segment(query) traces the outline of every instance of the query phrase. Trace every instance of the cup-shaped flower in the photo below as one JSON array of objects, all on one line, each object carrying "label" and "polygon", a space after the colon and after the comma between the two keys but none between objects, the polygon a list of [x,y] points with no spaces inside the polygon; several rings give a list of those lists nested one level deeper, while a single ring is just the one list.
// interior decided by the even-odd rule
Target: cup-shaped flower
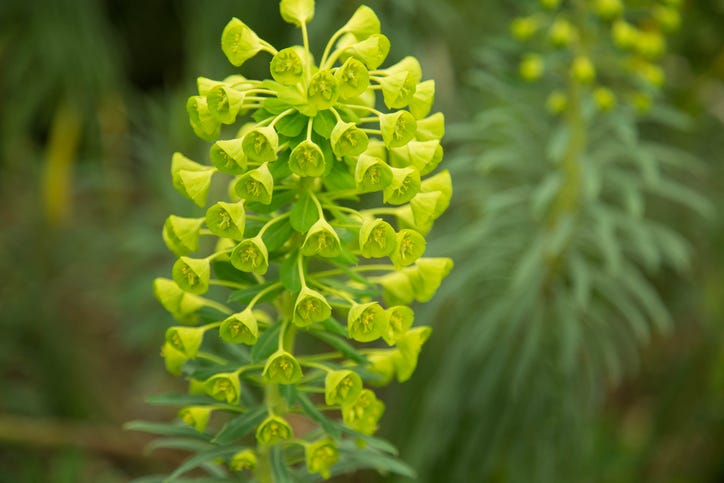
[{"label": "cup-shaped flower", "polygon": [[426,247],[426,242],[424,237],[415,230],[409,229],[403,229],[398,232],[396,237],[397,241],[395,248],[390,257],[395,266],[399,268],[410,265],[416,261],[424,254]]},{"label": "cup-shaped flower", "polygon": [[205,206],[206,199],[212,176],[216,171],[215,167],[206,166],[195,162],[177,152],[172,155],[171,172],[173,185],[179,193],[195,202],[199,206]]},{"label": "cup-shaped flower", "polygon": [[237,240],[242,240],[245,227],[245,217],[244,202],[231,203],[220,201],[213,205],[207,210],[205,218],[208,229],[217,236]]},{"label": "cup-shaped flower", "polygon": [[258,202],[264,204],[268,204],[272,201],[274,186],[274,179],[266,163],[264,163],[257,168],[249,171],[242,175],[237,182],[234,188],[237,195],[242,199],[252,202]]},{"label": "cup-shaped flower", "polygon": [[199,327],[171,327],[166,330],[165,337],[166,342],[172,345],[177,350],[185,354],[190,359],[195,359],[199,349],[203,341],[204,329]]},{"label": "cup-shaped flower", "polygon": [[304,65],[302,61],[302,57],[298,51],[299,47],[289,47],[279,51],[272,59],[270,65],[270,72],[273,78],[278,82],[285,85],[294,85],[301,81],[304,73]]},{"label": "cup-shaped flower", "polygon": [[395,272],[391,272],[382,276],[373,278],[373,281],[382,286],[383,290],[383,296],[384,300],[387,305],[406,305],[411,303],[415,298],[415,294],[409,274],[404,271],[399,271]]},{"label": "cup-shaped flower", "polygon": [[237,404],[240,398],[241,388],[238,375],[234,373],[220,373],[212,376],[206,380],[204,385],[206,393],[213,398],[220,401],[224,401],[230,404]]},{"label": "cup-shaped flower", "polygon": [[420,141],[435,140],[439,140],[445,135],[444,115],[439,112],[417,121],[417,126],[416,139]]},{"label": "cup-shaped flower", "polygon": [[307,89],[307,93],[308,103],[319,111],[326,110],[333,106],[336,102],[339,95],[339,86],[335,77],[330,70],[319,70],[312,78]]},{"label": "cup-shaped flower", "polygon": [[195,295],[183,291],[173,280],[162,278],[158,278],[154,280],[154,294],[161,304],[167,310],[179,321],[186,324],[193,324],[197,322],[198,318],[197,311],[205,305],[204,299]]},{"label": "cup-shaped flower", "polygon": [[257,457],[253,450],[249,449],[244,449],[234,454],[229,461],[229,468],[233,471],[247,471],[252,472],[255,470],[257,463]]},{"label": "cup-shaped flower", "polygon": [[244,99],[244,93],[227,85],[222,83],[212,88],[207,95],[207,105],[211,114],[220,122],[224,124],[231,124],[235,122],[238,114],[241,109]]},{"label": "cup-shaped flower", "polygon": [[181,374],[183,366],[188,359],[189,359],[184,352],[177,350],[171,343],[166,342],[162,347],[161,354],[163,356],[166,370],[171,374],[177,376]]},{"label": "cup-shaped flower", "polygon": [[314,0],[281,0],[280,5],[280,12],[283,19],[287,22],[299,26],[307,23],[314,17],[315,4]]},{"label": "cup-shaped flower", "polygon": [[422,119],[429,114],[435,99],[435,80],[428,80],[417,84],[413,97],[409,104],[409,110],[417,120]]},{"label": "cup-shaped flower", "polygon": [[362,256],[366,258],[379,258],[388,256],[394,251],[397,244],[397,238],[394,228],[387,222],[379,218],[365,220],[360,228],[359,237],[359,243]]},{"label": "cup-shaped flower", "polygon": [[372,435],[377,429],[379,420],[385,409],[384,403],[378,399],[373,391],[368,389],[363,389],[355,402],[342,408],[343,422],[349,427],[363,434]]},{"label": "cup-shaped flower", "polygon": [[420,192],[410,201],[410,205],[412,212],[415,225],[424,227],[428,226],[443,213],[446,201],[442,192],[438,191]]},{"label": "cup-shaped flower", "polygon": [[363,388],[362,378],[356,372],[349,370],[336,370],[327,372],[325,379],[325,402],[327,406],[351,404],[354,403],[361,392]]},{"label": "cup-shaped flower", "polygon": [[295,301],[293,317],[293,322],[296,326],[305,327],[317,322],[321,322],[328,319],[331,315],[331,307],[323,295],[321,293],[303,286]]},{"label": "cup-shaped flower", "polygon": [[178,256],[189,254],[198,250],[198,243],[201,225],[203,224],[203,218],[188,218],[171,215],[165,220],[162,236],[167,246],[172,252]]},{"label": "cup-shaped flower", "polygon": [[417,327],[410,330],[397,341],[398,352],[398,356],[394,358],[395,368],[398,382],[405,382],[411,377],[417,365],[419,354],[424,343],[429,337],[431,331],[431,327]]},{"label": "cup-shaped flower", "polygon": [[277,157],[278,143],[278,135],[273,127],[269,126],[255,127],[245,135],[242,142],[243,153],[251,160],[262,162],[274,161]]},{"label": "cup-shaped flower", "polygon": [[219,333],[222,340],[236,344],[242,343],[248,345],[254,345],[258,339],[258,328],[257,319],[250,308],[232,315],[223,321],[219,329]]},{"label": "cup-shaped flower", "polygon": [[210,274],[210,263],[208,259],[195,259],[185,256],[181,256],[174,264],[172,270],[172,275],[174,280],[182,290],[195,294],[202,294],[208,291],[208,287]]},{"label": "cup-shaped flower", "polygon": [[263,44],[255,32],[239,19],[234,16],[227,24],[222,33],[221,44],[222,50],[231,64],[235,66],[240,66],[247,60],[255,56],[262,49]]},{"label": "cup-shaped flower", "polygon": [[258,236],[241,241],[234,249],[231,254],[230,260],[233,266],[241,271],[255,273],[261,275],[266,273],[269,265],[268,258],[268,250],[261,237]]},{"label": "cup-shaped flower", "polygon": [[317,255],[326,258],[333,258],[338,256],[341,251],[341,243],[337,234],[333,228],[324,218],[320,218],[308,231],[301,249],[301,253],[305,256],[310,256]]},{"label": "cup-shaped flower", "polygon": [[408,269],[410,278],[415,294],[415,299],[420,302],[427,302],[434,296],[442,281],[449,273],[453,267],[453,261],[449,258],[420,258],[416,263],[414,267]]},{"label": "cup-shaped flower", "polygon": [[421,182],[420,192],[426,192],[424,193],[437,191],[441,193],[442,196],[435,208],[441,213],[445,211],[449,207],[449,203],[452,196],[452,182],[450,174],[448,170],[443,170],[427,178]]},{"label": "cup-shaped flower", "polygon": [[407,111],[401,110],[379,116],[382,137],[385,143],[389,147],[399,147],[404,145],[414,138],[417,130],[417,122],[413,115]]},{"label": "cup-shaped flower", "polygon": [[214,409],[210,406],[188,406],[181,409],[178,413],[179,419],[185,424],[194,428],[199,432],[204,432],[207,426],[211,414]]},{"label": "cup-shaped flower", "polygon": [[367,149],[369,141],[367,134],[356,126],[354,123],[349,122],[339,121],[335,126],[331,132],[330,141],[334,154],[339,157],[344,156],[356,156],[361,154]]},{"label": "cup-shaped flower", "polygon": [[355,166],[355,180],[358,191],[363,193],[379,191],[389,186],[392,181],[393,175],[389,165],[379,158],[362,153],[359,157]]},{"label": "cup-shaped flower", "polygon": [[405,146],[390,149],[390,164],[396,167],[414,166],[421,174],[425,174],[434,170],[442,159],[442,152],[439,150],[440,144],[439,140],[429,140],[427,141],[410,141]]},{"label": "cup-shaped flower", "polygon": [[190,124],[196,135],[200,138],[206,141],[211,141],[218,137],[220,130],[220,121],[210,112],[206,96],[192,96],[187,100],[186,109]]},{"label": "cup-shaped flower", "polygon": [[374,34],[379,34],[381,25],[379,20],[374,11],[368,7],[363,5],[357,8],[357,9],[347,22],[340,30],[344,32],[353,34],[358,40],[363,40]]},{"label": "cup-shaped flower", "polygon": [[585,56],[577,56],[574,60],[571,66],[570,74],[573,79],[583,84],[590,84],[595,79],[596,75],[595,67],[589,58]]},{"label": "cup-shaped flower", "polygon": [[223,140],[216,141],[211,147],[209,153],[211,162],[220,172],[232,175],[239,175],[244,173],[247,168],[247,158],[244,153],[242,145],[243,139],[238,137],[237,139]]},{"label": "cup-shaped flower", "polygon": [[305,456],[307,471],[310,473],[319,473],[325,480],[331,476],[330,469],[339,459],[339,453],[335,442],[330,438],[326,438],[306,445],[305,450]]},{"label": "cup-shaped flower", "polygon": [[386,343],[391,346],[395,344],[411,327],[414,321],[414,312],[410,307],[403,305],[398,305],[388,308],[386,311],[388,318],[388,327],[383,336]]},{"label": "cup-shaped flower", "polygon": [[326,165],[324,155],[321,149],[317,144],[310,140],[302,140],[292,151],[289,157],[289,167],[292,172],[302,177],[316,177],[320,176],[324,173]]},{"label": "cup-shaped flower", "polygon": [[390,109],[398,109],[406,107],[412,101],[416,88],[417,84],[413,75],[408,72],[400,70],[389,74],[378,81],[382,91],[384,104]]},{"label": "cup-shaped flower", "polygon": [[269,357],[267,360],[262,374],[266,382],[272,384],[294,384],[300,380],[303,376],[300,365],[296,358],[290,353],[280,349]]},{"label": "cup-shaped flower", "polygon": [[270,446],[294,437],[292,429],[286,420],[278,416],[273,416],[269,415],[257,428],[256,433],[256,439],[259,444],[266,446]]},{"label": "cup-shaped flower", "polygon": [[348,314],[347,325],[350,338],[360,342],[369,342],[378,339],[383,335],[387,328],[388,321],[387,316],[383,308],[376,301],[362,304],[356,304],[351,307]]},{"label": "cup-shaped flower", "polygon": [[395,374],[394,356],[397,351],[387,350],[380,350],[371,353],[367,356],[369,363],[368,370],[375,375],[375,379],[370,379],[369,384],[377,386],[387,386]]},{"label": "cup-shaped flower", "polygon": [[404,168],[391,168],[393,176],[391,182],[383,191],[383,202],[395,205],[403,204],[411,200],[420,189],[421,182],[419,170],[411,166]]},{"label": "cup-shaped flower", "polygon": [[368,69],[375,69],[383,63],[389,53],[390,47],[390,41],[385,35],[376,33],[360,41],[347,46],[344,51],[345,55],[352,56],[359,59],[366,65]]},{"label": "cup-shaped flower", "polygon": [[370,84],[368,71],[364,64],[356,58],[350,57],[344,63],[336,72],[335,75],[339,88],[339,96],[344,99],[353,99],[359,96],[366,91]]}]

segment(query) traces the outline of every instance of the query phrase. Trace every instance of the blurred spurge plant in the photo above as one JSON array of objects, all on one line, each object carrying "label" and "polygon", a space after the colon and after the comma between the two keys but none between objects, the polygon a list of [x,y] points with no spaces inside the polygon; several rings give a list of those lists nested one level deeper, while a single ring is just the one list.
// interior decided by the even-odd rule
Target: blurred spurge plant
[{"label": "blurred spurge plant", "polygon": [[[188,98],[187,109],[194,132],[211,144],[208,165],[195,162],[178,152],[173,155],[171,170],[174,188],[207,212],[201,217],[168,216],[163,231],[164,241],[177,256],[171,277],[155,280],[155,295],[180,324],[168,328],[162,352],[168,371],[189,379],[189,395],[155,397],[155,403],[182,405],[178,418],[187,426],[135,423],[130,426],[172,436],[155,444],[197,452],[166,479],[170,481],[201,465],[219,479],[241,470],[259,482],[308,481],[364,467],[409,475],[411,470],[395,459],[393,446],[373,437],[385,407],[370,386],[386,385],[394,378],[401,382],[411,377],[431,328],[414,325],[413,301],[429,301],[453,265],[448,258],[424,258],[426,233],[449,205],[452,187],[447,170],[432,174],[442,158],[443,114],[429,115],[434,97],[434,81],[423,81],[419,62],[411,56],[383,69],[390,45],[373,10],[362,5],[330,39],[317,63],[309,48],[307,25],[314,15],[314,0],[281,0],[279,9],[284,20],[300,28],[303,44],[277,50],[236,17],[222,30],[221,47],[228,60],[237,68],[262,51],[271,55],[269,80],[252,80],[235,73],[221,81],[198,78],[198,95]],[[378,94],[385,107],[377,108]]]}]

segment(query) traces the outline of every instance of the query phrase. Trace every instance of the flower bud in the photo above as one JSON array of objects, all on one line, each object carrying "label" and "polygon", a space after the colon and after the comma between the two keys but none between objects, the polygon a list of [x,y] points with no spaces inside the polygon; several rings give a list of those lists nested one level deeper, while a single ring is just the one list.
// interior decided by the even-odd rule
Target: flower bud
[{"label": "flower bud", "polygon": [[165,337],[166,342],[171,345],[177,350],[181,352],[190,359],[195,359],[199,349],[203,341],[204,329],[196,327],[171,327],[166,330]]},{"label": "flower bud", "polygon": [[439,190],[425,193],[420,192],[409,202],[412,210],[415,225],[422,226],[426,226],[430,224],[435,220],[443,213],[446,202],[443,195]]},{"label": "flower bud", "polygon": [[303,286],[295,301],[293,317],[293,323],[299,327],[305,327],[317,322],[321,322],[328,319],[331,315],[331,307],[323,295],[318,292]]},{"label": "flower bud", "polygon": [[301,249],[301,253],[305,256],[310,256],[317,255],[326,258],[333,258],[338,256],[341,250],[341,245],[339,237],[330,224],[321,217],[308,231]]},{"label": "flower bud", "polygon": [[220,132],[220,122],[211,114],[208,105],[206,96],[191,96],[187,101],[186,108],[190,124],[196,135],[200,138],[206,141],[211,141],[218,137]]},{"label": "flower bud", "polygon": [[220,201],[211,206],[207,211],[205,219],[207,226],[211,232],[220,237],[229,238],[235,240],[242,240],[245,227],[245,211],[243,202],[231,203]]},{"label": "flower bud", "polygon": [[388,327],[383,336],[384,339],[388,345],[392,346],[410,329],[414,321],[414,312],[410,307],[403,305],[399,305],[387,309],[386,311],[388,318]]},{"label": "flower bud", "polygon": [[254,471],[257,465],[257,458],[253,450],[249,449],[245,449],[240,451],[233,455],[229,462],[229,468],[233,471],[240,471],[245,470],[250,472]]},{"label": "flower bud", "polygon": [[379,191],[389,186],[392,181],[393,176],[391,168],[385,162],[378,158],[365,154],[361,154],[358,159],[355,168],[355,180],[358,191],[363,193]]},{"label": "flower bud", "polygon": [[274,187],[274,182],[273,177],[266,163],[264,163],[256,169],[247,172],[241,176],[235,185],[235,191],[240,198],[252,202],[257,202],[268,205],[272,199]]},{"label": "flower bud", "polygon": [[444,119],[444,115],[439,112],[417,121],[417,126],[416,139],[420,141],[439,140],[445,135]]},{"label": "flower bud", "polygon": [[354,123],[338,121],[333,129],[330,137],[330,141],[334,154],[339,157],[346,156],[357,156],[364,152],[367,148],[369,140],[366,133],[357,127]]},{"label": "flower bud", "polygon": [[418,121],[428,115],[434,102],[435,94],[435,80],[428,80],[417,84],[413,97],[409,104],[409,110]]},{"label": "flower bud", "polygon": [[437,191],[441,193],[442,197],[438,202],[436,209],[441,213],[448,209],[452,194],[452,182],[450,174],[448,170],[443,170],[436,174],[427,178],[421,182],[420,191],[425,193]]},{"label": "flower bud", "polygon": [[182,255],[174,264],[172,270],[172,276],[174,280],[182,290],[194,294],[202,294],[208,291],[208,287],[210,275],[210,263],[208,259],[193,259]]},{"label": "flower bud", "polygon": [[268,416],[257,428],[256,435],[256,439],[260,445],[270,446],[285,440],[293,438],[293,432],[291,426],[283,418],[276,416]]},{"label": "flower bud", "polygon": [[236,138],[238,139],[222,140],[217,141],[210,147],[210,162],[221,172],[232,175],[239,175],[244,173],[247,168],[247,158],[243,150],[243,138]]},{"label": "flower bud", "polygon": [[203,433],[207,427],[208,421],[213,410],[211,406],[189,406],[181,409],[178,413],[179,419],[185,424],[194,427],[199,432]]},{"label": "flower bud", "polygon": [[194,252],[199,249],[198,242],[201,225],[203,224],[203,219],[199,218],[188,218],[171,215],[165,221],[162,235],[167,246],[176,256],[186,255]]},{"label": "flower bud", "polygon": [[324,174],[326,164],[323,152],[319,146],[313,142],[308,140],[302,140],[292,151],[289,157],[289,167],[292,172],[302,177],[317,177]]},{"label": "flower bud", "polygon": [[538,30],[540,26],[539,22],[536,18],[532,17],[520,17],[513,20],[511,24],[511,34],[517,39],[523,41],[530,39]]},{"label": "flower bud", "polygon": [[386,76],[379,80],[383,95],[383,99],[386,106],[390,109],[398,109],[406,107],[412,101],[416,88],[416,84],[415,80],[410,73],[403,71],[398,71]]},{"label": "flower bud", "polygon": [[206,203],[206,199],[212,176],[216,172],[215,168],[197,163],[191,160],[180,153],[173,153],[171,166],[172,182],[177,191],[187,198],[192,200],[199,206],[203,207]]},{"label": "flower bud", "polygon": [[380,115],[380,128],[382,133],[382,137],[385,143],[389,147],[401,147],[414,138],[417,130],[417,122],[413,115],[406,111],[402,110],[391,113]]},{"label": "flower bud", "polygon": [[419,302],[427,302],[434,296],[442,281],[449,273],[453,266],[453,261],[449,258],[420,258],[416,263],[414,267],[410,269],[410,278],[415,294],[415,299]]},{"label": "flower bud", "polygon": [[390,47],[390,41],[384,34],[375,33],[360,41],[346,47],[344,51],[346,55],[355,57],[362,61],[368,69],[375,69],[383,63],[389,53]]},{"label": "flower bud", "polygon": [[269,126],[255,128],[244,136],[242,143],[243,152],[249,159],[260,162],[267,162],[277,159],[278,141],[278,136],[273,127]]},{"label": "flower bud", "polygon": [[224,84],[219,84],[211,89],[207,95],[207,103],[210,113],[220,122],[224,124],[230,124],[234,123],[244,101],[244,96],[243,92],[234,89]]},{"label": "flower bud", "polygon": [[523,58],[519,66],[519,72],[522,78],[523,79],[531,82],[540,79],[544,71],[544,63],[542,57],[537,54],[526,54]]},{"label": "flower bud", "polygon": [[397,341],[398,352],[399,356],[394,359],[398,382],[402,383],[408,380],[413,373],[417,365],[419,354],[424,343],[429,337],[431,331],[431,327],[417,327],[410,330]]},{"label": "flower bud", "polygon": [[294,46],[283,49],[275,54],[270,63],[270,72],[274,80],[282,84],[291,86],[296,84],[302,80],[304,71],[304,64],[302,61],[302,57],[298,51],[299,47]]},{"label": "flower bud", "polygon": [[595,79],[596,75],[595,67],[589,58],[585,56],[577,56],[574,60],[571,66],[570,74],[573,79],[583,84],[590,84]]},{"label": "flower bud", "polygon": [[348,327],[349,337],[360,342],[370,342],[379,338],[383,335],[387,328],[388,321],[384,309],[376,302],[361,304],[356,304],[351,307],[348,314]]},{"label": "flower bud", "polygon": [[205,381],[205,389],[207,394],[213,398],[220,401],[224,401],[230,404],[237,404],[240,398],[241,388],[238,375],[234,373],[220,373],[210,377],[210,378]]},{"label": "flower bud", "polygon": [[360,229],[359,238],[359,244],[363,258],[379,258],[389,256],[394,250],[396,246],[396,234],[394,228],[388,223],[381,219],[378,218],[365,220]]},{"label": "flower bud", "polygon": [[294,384],[300,380],[303,376],[299,363],[291,353],[283,350],[278,350],[267,359],[262,375],[267,383],[276,384]]},{"label": "flower bud", "polygon": [[349,370],[338,370],[328,372],[325,379],[325,401],[326,405],[330,406],[338,404],[342,405],[354,403],[364,387],[361,378],[356,372]]},{"label": "flower bud", "polygon": [[370,84],[368,71],[364,64],[355,58],[350,57],[344,63],[335,73],[335,77],[339,86],[339,96],[344,99],[354,99],[366,91]]},{"label": "flower bud", "polygon": [[396,237],[397,241],[395,248],[390,258],[397,268],[409,265],[415,262],[424,254],[426,247],[426,240],[421,234],[414,230],[410,229],[403,229],[398,232]]},{"label": "flower bud", "polygon": [[408,167],[404,168],[391,168],[393,175],[391,183],[383,191],[383,201],[390,204],[397,205],[405,203],[411,200],[419,190],[421,184],[419,171],[413,167]]},{"label": "flower bud", "polygon": [[181,374],[183,366],[188,359],[188,357],[182,352],[173,347],[174,346],[167,342],[162,346],[161,355],[163,356],[166,370],[171,374],[177,376]]},{"label": "flower bud", "polygon": [[349,20],[341,29],[341,31],[353,34],[358,40],[364,40],[372,35],[380,33],[380,22],[374,11],[368,7],[363,5],[357,8],[357,9]]},{"label": "flower bud", "polygon": [[323,478],[327,479],[331,476],[330,469],[339,459],[339,453],[334,441],[330,438],[326,438],[309,444],[305,447],[305,456],[307,471],[310,473],[319,473]]},{"label": "flower bud", "polygon": [[314,0],[281,0],[280,5],[280,12],[283,19],[287,22],[296,25],[298,27],[309,22],[314,17],[315,4]]},{"label": "flower bud", "polygon": [[377,424],[385,409],[384,403],[377,398],[374,392],[368,389],[363,389],[356,401],[352,404],[343,406],[342,413],[345,425],[363,434],[372,435],[377,429]]},{"label": "flower bud", "polygon": [[430,140],[428,141],[411,141],[404,146],[397,148],[390,148],[390,161],[393,166],[400,167],[413,166],[422,174],[427,174],[435,169],[442,159],[442,151],[439,140]]},{"label": "flower bud", "polygon": [[256,317],[249,308],[244,311],[234,314],[223,321],[219,329],[220,338],[227,342],[238,344],[255,345],[258,339],[258,326]]},{"label": "flower bud", "polygon": [[222,50],[232,65],[239,67],[247,60],[255,56],[262,48],[262,43],[256,33],[240,20],[234,16],[227,24],[222,33],[222,37],[221,42]]},{"label": "flower bud", "polygon": [[240,242],[234,249],[231,254],[230,260],[233,266],[238,269],[245,272],[250,272],[262,275],[266,273],[268,269],[268,251],[261,237],[256,237],[247,239]]},{"label": "flower bud", "polygon": [[183,291],[173,280],[162,278],[158,278],[154,280],[154,292],[155,296],[166,310],[173,315],[175,319],[186,324],[193,324],[197,322],[198,318],[196,313],[200,308],[204,306],[204,299],[195,295]]}]

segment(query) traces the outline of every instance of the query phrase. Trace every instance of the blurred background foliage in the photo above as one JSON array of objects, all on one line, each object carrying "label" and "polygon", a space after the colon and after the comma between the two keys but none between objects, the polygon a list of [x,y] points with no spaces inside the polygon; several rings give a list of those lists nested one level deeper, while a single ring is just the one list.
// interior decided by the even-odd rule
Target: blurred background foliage
[{"label": "blurred background foliage", "polygon": [[[644,194],[646,217],[673,234],[675,248],[659,250],[664,234],[637,256],[662,259],[634,277],[657,292],[651,316],[644,314],[644,332],[633,331],[626,286],[632,277],[612,278],[593,262],[591,276],[613,282],[609,299],[593,297],[592,305],[575,308],[565,280],[540,297],[512,290],[510,282],[540,236],[541,224],[530,204],[552,168],[544,153],[557,123],[543,109],[549,86],[518,81],[516,67],[520,53],[508,40],[508,26],[521,5],[477,0],[375,0],[366,3],[377,10],[392,41],[391,61],[409,53],[420,58],[426,77],[437,79],[437,107],[449,121],[445,163],[452,172],[456,192],[451,209],[431,233],[430,253],[454,256],[457,266],[433,303],[419,309],[418,319],[435,327],[412,381],[387,391],[388,408],[380,429],[419,472],[420,481],[569,482],[724,482],[724,140],[724,1],[684,1],[682,29],[672,37],[664,65],[668,81],[654,111],[638,123],[618,117],[593,126],[591,137],[604,148],[646,149],[657,145],[670,179],[692,190],[676,202]],[[0,255],[0,482],[120,482],[176,464],[184,455],[159,451],[150,460],[141,453],[146,437],[119,429],[128,419],[170,419],[174,415],[143,403],[146,396],[181,388],[164,373],[158,347],[169,318],[152,298],[151,280],[168,269],[172,260],[159,237],[164,218],[183,203],[168,183],[170,153],[202,154],[208,147],[194,137],[183,109],[199,73],[220,79],[232,72],[217,44],[221,30],[231,16],[239,16],[275,46],[296,42],[295,31],[282,23],[269,0],[146,0],[3,0],[0,9]],[[317,48],[360,4],[353,0],[319,0],[310,35]],[[595,212],[579,220],[577,244],[583,254],[600,240],[591,232],[600,221]],[[572,346],[562,335],[589,316],[601,323],[583,324]],[[616,135],[616,125],[635,126],[634,146]],[[263,59],[244,67],[249,77],[265,77]],[[376,481],[383,478],[365,472],[339,481]],[[627,254],[626,236],[621,232],[611,242]],[[658,315],[669,321],[664,330],[650,323]]]}]

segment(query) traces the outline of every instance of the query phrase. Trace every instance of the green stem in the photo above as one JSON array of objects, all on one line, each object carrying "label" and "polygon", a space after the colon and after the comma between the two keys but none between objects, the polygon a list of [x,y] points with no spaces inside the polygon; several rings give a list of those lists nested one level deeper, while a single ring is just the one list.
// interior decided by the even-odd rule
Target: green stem
[{"label": "green stem", "polygon": [[260,230],[256,236],[256,238],[261,238],[268,228],[272,225],[290,216],[290,212],[287,212],[283,214],[275,217],[268,221]]}]

